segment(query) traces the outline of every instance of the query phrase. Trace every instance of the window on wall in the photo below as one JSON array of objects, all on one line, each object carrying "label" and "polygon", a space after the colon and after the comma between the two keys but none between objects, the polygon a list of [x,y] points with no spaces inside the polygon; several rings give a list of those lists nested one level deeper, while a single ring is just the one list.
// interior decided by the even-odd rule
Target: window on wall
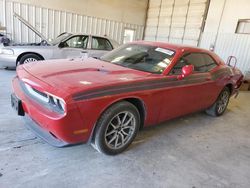
[{"label": "window on wall", "polygon": [[238,21],[238,25],[237,23],[236,32],[234,33],[245,34],[250,34],[250,19],[241,19],[239,20]]}]

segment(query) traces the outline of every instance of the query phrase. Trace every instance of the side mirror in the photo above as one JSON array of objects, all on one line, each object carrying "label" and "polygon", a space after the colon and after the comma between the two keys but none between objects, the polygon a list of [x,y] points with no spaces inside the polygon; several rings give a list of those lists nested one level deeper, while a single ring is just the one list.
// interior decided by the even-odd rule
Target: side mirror
[{"label": "side mirror", "polygon": [[60,48],[64,48],[65,46],[64,47],[64,42],[60,42],[62,43],[59,43],[58,47]]},{"label": "side mirror", "polygon": [[182,68],[182,74],[180,75],[178,75],[177,79],[180,80],[181,80],[186,77],[192,74],[194,70],[194,66],[192,65],[187,65],[183,67]]}]

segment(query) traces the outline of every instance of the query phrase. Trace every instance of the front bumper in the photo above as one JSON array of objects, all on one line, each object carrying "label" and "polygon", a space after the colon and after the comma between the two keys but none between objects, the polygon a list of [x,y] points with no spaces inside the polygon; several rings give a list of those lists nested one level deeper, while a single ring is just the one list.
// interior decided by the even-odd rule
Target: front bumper
[{"label": "front bumper", "polygon": [[41,128],[42,127],[33,120],[26,114],[24,117],[25,122],[25,126],[30,130],[33,132],[39,137],[51,145],[57,147],[64,147],[66,146],[73,145],[57,138],[51,133],[48,132]]},{"label": "front bumper", "polygon": [[73,145],[81,143],[87,142],[89,135],[87,131],[83,131],[84,127],[81,115],[77,106],[72,104],[68,109],[67,113],[63,114],[59,114],[51,110],[46,108],[36,101],[31,98],[23,91],[18,78],[16,76],[12,82],[14,93],[21,102],[22,107],[25,114],[26,126],[40,137],[50,144],[57,147],[62,147],[68,145]]},{"label": "front bumper", "polygon": [[16,67],[17,56],[14,55],[0,54],[0,66],[3,67]]}]

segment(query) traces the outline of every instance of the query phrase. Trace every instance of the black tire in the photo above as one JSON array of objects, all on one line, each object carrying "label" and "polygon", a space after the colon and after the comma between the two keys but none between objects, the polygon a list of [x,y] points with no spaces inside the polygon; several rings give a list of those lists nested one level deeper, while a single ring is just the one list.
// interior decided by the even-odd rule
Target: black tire
[{"label": "black tire", "polygon": [[[114,104],[105,111],[101,116],[97,123],[94,138],[92,142],[92,146],[98,151],[105,154],[110,155],[115,155],[120,153],[127,149],[127,148],[132,142],[136,136],[139,129],[140,121],[140,116],[138,111],[136,107],[132,104],[126,101],[122,101]],[[119,141],[121,141],[121,145],[116,148],[116,146]],[[122,121],[118,122],[118,120],[122,117]],[[114,139],[114,147],[112,146],[113,141]],[[117,125],[115,129],[113,125]],[[127,139],[124,138],[127,136]],[[109,133],[114,132],[111,134]]]},{"label": "black tire", "polygon": [[[20,59],[18,63],[17,61],[17,66],[20,65],[30,62],[42,60],[43,59],[39,56],[35,54],[27,54],[23,55]],[[30,60],[30,61],[27,60],[31,59]]]},{"label": "black tire", "polygon": [[[229,102],[230,96],[230,89],[227,87],[225,87],[221,92],[214,104],[209,108],[206,111],[207,114],[215,117],[220,116],[225,112]],[[223,109],[220,109],[220,107],[221,103],[225,104],[223,105]],[[222,102],[223,95],[226,99]]]}]

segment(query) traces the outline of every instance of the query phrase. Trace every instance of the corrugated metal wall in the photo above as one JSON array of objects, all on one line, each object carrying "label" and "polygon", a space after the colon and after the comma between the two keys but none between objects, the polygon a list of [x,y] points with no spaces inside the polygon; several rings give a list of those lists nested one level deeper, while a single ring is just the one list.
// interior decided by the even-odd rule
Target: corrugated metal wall
[{"label": "corrugated metal wall", "polygon": [[216,44],[215,43],[216,38],[216,34],[214,33],[203,33],[201,39],[199,47],[209,49],[209,48],[211,44],[215,45],[215,47],[214,51],[226,62],[227,58],[232,55],[236,57],[237,57],[238,61],[237,66],[244,74],[248,71],[250,71],[250,35],[246,34],[223,33],[218,34]]},{"label": "corrugated metal wall", "polygon": [[145,40],[158,41],[165,41],[173,43],[186,44],[192,45],[196,46],[200,37],[201,29],[203,23],[203,19],[206,12],[207,0],[150,0],[145,32]]},{"label": "corrugated metal wall", "polygon": [[106,35],[120,43],[124,42],[123,41],[124,31],[126,28],[135,30],[134,40],[138,40],[142,39],[144,26],[140,25],[125,23],[99,18],[76,14],[75,13],[52,9],[14,2],[10,0],[0,0],[0,22],[1,26],[7,27],[7,32],[15,42],[30,42],[41,41],[37,36],[24,25],[20,21],[13,17],[13,11],[20,15],[34,26],[48,38],[54,38],[63,32],[71,32],[76,33],[80,32],[101,35]]}]

